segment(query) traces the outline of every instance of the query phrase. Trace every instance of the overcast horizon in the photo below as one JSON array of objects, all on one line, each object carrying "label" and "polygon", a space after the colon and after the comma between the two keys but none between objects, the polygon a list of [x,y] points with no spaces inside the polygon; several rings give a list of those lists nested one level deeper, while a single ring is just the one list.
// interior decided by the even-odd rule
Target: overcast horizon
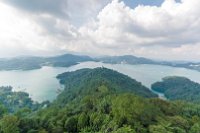
[{"label": "overcast horizon", "polygon": [[126,55],[131,55],[155,59],[162,60],[177,60],[200,61],[200,4],[200,0],[115,0],[57,0],[0,0],[0,43],[0,58],[29,55],[27,56],[50,56],[63,54],[67,53],[89,55],[90,56],[100,56],[109,55],[113,56]]}]

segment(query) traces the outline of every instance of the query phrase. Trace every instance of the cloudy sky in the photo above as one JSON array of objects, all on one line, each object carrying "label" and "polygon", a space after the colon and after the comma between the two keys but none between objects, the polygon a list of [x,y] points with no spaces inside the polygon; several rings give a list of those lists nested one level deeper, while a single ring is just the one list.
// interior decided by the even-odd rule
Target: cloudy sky
[{"label": "cloudy sky", "polygon": [[67,53],[87,54],[92,56],[111,55],[126,55],[128,54],[158,59],[173,60],[196,60],[200,61],[200,0],[0,0],[0,57],[6,57],[26,55],[46,56]]}]

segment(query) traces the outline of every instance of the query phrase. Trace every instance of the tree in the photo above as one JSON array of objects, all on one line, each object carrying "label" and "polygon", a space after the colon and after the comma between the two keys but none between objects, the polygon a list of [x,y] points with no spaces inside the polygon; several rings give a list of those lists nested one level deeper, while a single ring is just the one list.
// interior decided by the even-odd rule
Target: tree
[{"label": "tree", "polygon": [[116,129],[118,130],[113,132],[115,133],[136,133],[136,131],[129,126],[124,125],[124,126],[118,129]]},{"label": "tree", "polygon": [[200,133],[200,127],[199,123],[197,123],[193,125],[190,130],[189,133]]},{"label": "tree", "polygon": [[133,125],[138,121],[142,122],[141,123],[141,124],[146,125],[151,124],[151,123],[155,118],[156,114],[160,114],[157,112],[157,108],[155,108],[149,103],[143,99],[132,94],[123,94],[114,99],[113,101],[112,108],[112,112],[114,116],[114,118],[119,126],[123,126],[124,124]]},{"label": "tree", "polygon": [[89,118],[87,114],[83,113],[78,117],[78,128],[81,129],[89,125]]},{"label": "tree", "polygon": [[41,129],[38,133],[48,133],[45,129]]},{"label": "tree", "polygon": [[4,133],[19,133],[19,127],[18,129],[19,122],[18,118],[15,116],[7,115],[3,117],[0,122],[1,129],[3,132]]},{"label": "tree", "polygon": [[8,110],[4,107],[6,106],[0,105],[0,119],[7,111]]},{"label": "tree", "polygon": [[164,127],[161,125],[151,125],[149,128],[149,132],[152,133],[173,133],[171,132],[166,130],[165,127]]},{"label": "tree", "polygon": [[69,132],[77,132],[77,118],[73,117],[69,118],[65,123],[65,129]]}]

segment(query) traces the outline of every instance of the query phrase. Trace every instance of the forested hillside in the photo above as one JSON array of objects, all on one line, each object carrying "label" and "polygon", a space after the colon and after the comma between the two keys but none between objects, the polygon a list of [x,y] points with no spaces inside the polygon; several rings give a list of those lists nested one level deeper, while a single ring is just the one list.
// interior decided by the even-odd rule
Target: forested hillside
[{"label": "forested hillside", "polygon": [[96,68],[94,69],[84,69],[78,70],[75,72],[68,72],[58,75],[57,77],[60,81],[60,83],[65,85],[65,89],[58,97],[58,101],[61,103],[65,103],[70,100],[81,98],[84,96],[88,95],[92,95],[99,92],[102,92],[110,94],[126,93],[130,92],[140,96],[151,98],[149,97],[157,97],[157,95],[153,93],[139,82],[127,76],[112,70],[105,68]]},{"label": "forested hillside", "polygon": [[192,81],[191,80],[184,77],[179,77],[173,76],[171,77],[165,77],[161,82],[157,82],[152,85],[152,89],[155,91],[157,91],[165,94],[166,97],[171,100],[183,100],[193,102],[200,102],[200,84]]},{"label": "forested hillside", "polygon": [[[115,71],[104,68],[97,68],[95,69],[84,69],[73,72],[69,72],[57,76],[61,83],[65,85],[64,91],[59,95],[55,101],[35,111],[31,110],[23,109],[11,114],[5,110],[1,111],[0,120],[0,132],[5,133],[76,133],[80,132],[85,133],[96,133],[94,132],[103,133],[198,133],[200,130],[200,104],[188,103],[181,101],[174,101],[172,102],[159,99],[145,87],[138,82],[126,76]],[[7,108],[6,104],[3,108]]]}]

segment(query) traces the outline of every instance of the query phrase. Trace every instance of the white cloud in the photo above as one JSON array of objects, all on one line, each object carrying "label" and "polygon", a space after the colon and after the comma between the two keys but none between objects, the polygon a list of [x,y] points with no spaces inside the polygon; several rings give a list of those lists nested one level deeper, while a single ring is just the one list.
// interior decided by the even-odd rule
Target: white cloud
[{"label": "white cloud", "polygon": [[[125,40],[124,41],[132,39],[132,43],[139,44],[146,44],[151,43],[149,44],[155,43],[155,45],[161,44],[167,42],[166,45],[170,45],[170,42],[175,44],[178,43],[180,45],[184,44],[184,43],[192,40],[195,41],[199,41],[199,37],[195,36],[195,33],[198,33],[200,28],[199,24],[200,20],[199,17],[200,7],[199,9],[200,3],[194,2],[194,5],[189,8],[188,6],[192,5],[190,1],[190,5],[187,4],[189,0],[181,1],[185,3],[176,3],[175,0],[165,0],[161,7],[149,6],[139,6],[134,9],[127,7],[124,3],[117,0],[113,0],[113,2],[109,4],[99,13],[98,18],[98,26],[96,31],[97,35],[102,36],[103,40],[108,39],[108,40],[112,39],[114,42],[120,40]],[[190,36],[188,35],[194,33],[194,36]],[[179,39],[184,39],[183,42]],[[197,8],[195,11],[195,7]],[[127,37],[124,39],[122,38]]]},{"label": "white cloud", "polygon": [[[101,46],[106,49],[110,49],[107,54],[136,54],[148,56],[153,57],[158,57],[159,54],[166,53],[164,57],[175,58],[179,58],[178,56],[182,57],[183,60],[186,53],[180,54],[174,54],[173,51],[174,48],[182,48],[183,46],[192,47],[200,42],[199,33],[200,35],[200,1],[194,0],[183,0],[179,3],[174,0],[165,0],[160,7],[154,6],[144,6],[140,5],[134,9],[132,9],[124,4],[124,2],[119,2],[118,0],[114,0],[109,4],[101,11],[97,17],[98,19],[97,21],[93,22],[92,26],[86,26],[81,28],[80,31],[82,34],[86,34],[91,38],[93,38],[93,42],[95,42],[97,46]],[[200,56],[195,53],[195,49],[192,49],[195,56]],[[145,50],[142,54],[141,49],[146,49]],[[193,57],[190,53],[191,57]]]},{"label": "white cloud", "polygon": [[[68,50],[63,50],[63,46],[65,45],[68,38],[72,39],[76,36],[76,29],[70,24],[66,21],[56,18],[50,15],[40,14],[42,15],[30,15],[26,13],[21,12],[10,6],[0,3],[1,12],[0,13],[0,19],[1,17],[0,26],[0,57],[8,56],[25,55],[44,55],[57,54],[60,52],[65,52]],[[43,19],[44,20],[48,21],[46,24],[42,25],[42,24]],[[48,25],[51,20],[53,22]]]},{"label": "white cloud", "polygon": [[[13,53],[17,55],[18,53],[29,54],[54,54],[66,51],[77,52],[93,55],[113,55],[132,54],[154,58],[177,59],[198,59],[200,56],[198,53],[200,44],[200,40],[199,36],[200,32],[200,1],[196,0],[181,0],[181,2],[177,2],[174,0],[165,0],[161,6],[148,6],[140,5],[133,9],[126,5],[125,5],[123,1],[114,0],[108,3],[111,0],[82,0],[84,1],[77,0],[73,1],[63,0],[66,4],[65,9],[56,8],[55,10],[49,8],[45,9],[37,9],[41,12],[36,12],[31,8],[28,13],[23,11],[30,7],[26,5],[20,6],[6,5],[1,2],[0,5],[2,12],[0,12],[0,48],[0,56]],[[60,17],[63,15],[56,15],[60,12],[65,13],[67,17]],[[59,4],[58,6],[62,8]]]}]

